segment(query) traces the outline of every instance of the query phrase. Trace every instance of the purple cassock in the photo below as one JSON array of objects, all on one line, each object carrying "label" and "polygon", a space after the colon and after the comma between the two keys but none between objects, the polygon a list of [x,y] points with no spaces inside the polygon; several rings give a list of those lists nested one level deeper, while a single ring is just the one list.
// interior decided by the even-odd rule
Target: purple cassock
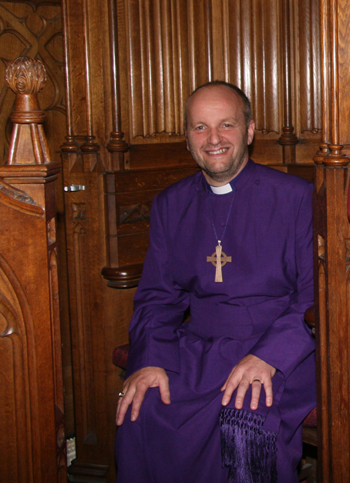
[{"label": "purple cassock", "polygon": [[[127,376],[146,366],[164,367],[169,377],[171,405],[161,403],[158,388],[148,389],[137,422],[130,422],[130,407],[123,425],[117,429],[116,450],[119,483],[294,483],[298,481],[296,469],[301,457],[302,421],[316,404],[314,340],[304,321],[304,313],[313,303],[312,204],[313,186],[304,180],[257,164],[250,160],[243,171],[231,183],[232,191],[222,195],[213,194],[201,171],[169,187],[155,198],[152,208],[149,250],[145,262],[143,275],[135,297],[135,312],[130,325],[131,348],[128,359]],[[223,394],[220,390],[234,366],[248,354],[254,354],[277,369],[273,382],[274,401],[272,408],[266,408],[263,389],[257,411],[250,411],[251,388],[247,393],[242,411],[234,408],[235,393],[226,409],[221,404]],[[215,262],[212,257],[220,239],[225,256],[232,258],[222,268],[223,282],[215,282]],[[187,308],[190,312],[190,319],[183,322]]]}]

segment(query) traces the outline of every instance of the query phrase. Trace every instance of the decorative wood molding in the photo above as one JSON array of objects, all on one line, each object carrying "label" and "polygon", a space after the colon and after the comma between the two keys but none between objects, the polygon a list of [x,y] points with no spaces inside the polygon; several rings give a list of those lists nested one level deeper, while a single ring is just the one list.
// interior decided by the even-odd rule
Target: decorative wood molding
[{"label": "decorative wood molding", "polygon": [[[86,285],[84,281],[84,261],[87,257],[86,250],[86,229],[85,225],[86,221],[85,216],[77,219],[76,214],[76,203],[72,207],[72,218],[74,226],[73,231],[74,267],[76,287],[76,292],[74,295],[76,302],[76,324],[75,329],[78,335],[77,341],[78,345],[74,351],[77,358],[79,367],[83,367],[86,369],[80,372],[79,390],[83,395],[83,400],[90,400],[90,406],[83,404],[80,408],[81,414],[79,419],[81,426],[81,430],[84,436],[84,444],[97,445],[95,425],[95,414],[93,408],[94,397],[90,392],[93,387],[93,376],[90,369],[89,359],[91,354],[90,323],[90,318],[86,311]],[[81,206],[79,208],[80,213],[84,212],[85,207]]]},{"label": "decorative wood molding", "polygon": [[103,268],[101,273],[106,280],[108,280],[108,287],[115,288],[132,288],[137,286],[141,277],[143,268],[143,263],[139,263],[141,264],[130,265],[118,268],[106,267]]},{"label": "decorative wood molding", "polygon": [[[2,403],[0,411],[2,424],[2,428],[0,440],[0,447],[3,455],[2,464],[2,475],[18,479],[22,475],[28,482],[32,480],[34,462],[33,457],[39,456],[39,465],[41,458],[37,440],[33,442],[32,435],[40,431],[36,420],[32,421],[32,414],[39,411],[36,390],[36,374],[31,372],[31,362],[29,354],[33,348],[34,325],[28,300],[16,275],[4,257],[0,253],[0,310],[1,318],[0,341],[0,352],[2,364],[2,373],[6,378],[1,377],[1,385],[5,389],[2,393]],[[7,412],[9,407],[22,408],[15,413]],[[34,390],[29,399],[30,387]]]},{"label": "decorative wood molding", "polygon": [[[26,56],[38,59],[43,63],[46,69],[47,81],[45,89],[39,93],[40,103],[44,111],[48,111],[49,115],[46,124],[47,139],[53,159],[59,160],[59,155],[56,154],[60,141],[64,135],[64,123],[59,122],[65,117],[64,86],[64,78],[62,74],[63,59],[61,55],[60,43],[62,39],[61,10],[58,3],[45,4],[44,2],[34,3],[14,2],[0,2],[0,21],[1,27],[0,31],[2,58],[0,71],[3,72],[8,64],[16,57]],[[2,133],[0,140],[0,151],[7,157],[12,129],[9,119],[15,97],[11,90],[4,83],[0,83],[1,94],[0,99],[0,122]]]},{"label": "decorative wood molding", "polygon": [[343,147],[343,145],[337,144],[332,144],[328,145],[328,147],[329,151],[326,157],[325,155],[323,159],[323,164],[326,166],[333,167],[342,166],[346,166],[348,165],[350,160],[349,159],[346,155],[342,153]]},{"label": "decorative wood molding", "polygon": [[115,0],[108,0],[109,28],[109,34],[111,58],[111,81],[112,103],[112,127],[113,131],[110,134],[110,139],[107,145],[107,149],[111,154],[111,166],[113,170],[117,170],[124,169],[124,153],[128,151],[129,147],[123,138],[124,134],[120,129],[120,97],[119,86],[118,63],[118,41],[116,19],[116,11]]},{"label": "decorative wood molding", "polygon": [[280,143],[283,147],[283,162],[287,164],[291,163],[295,163],[295,146],[299,141],[294,131],[292,113],[291,62],[291,36],[289,2],[288,0],[282,0],[282,50],[283,79],[284,87],[283,91],[284,97],[284,121],[282,130],[283,132],[279,140]]},{"label": "decorative wood molding", "polygon": [[6,70],[5,79],[9,86],[16,95],[16,100],[14,109],[11,115],[11,119],[14,124],[8,159],[7,164],[11,165],[16,164],[44,164],[50,162],[49,152],[46,139],[41,125],[45,119],[44,113],[40,110],[38,102],[37,95],[43,87],[47,79],[46,71],[41,61],[25,57],[20,57],[9,64]]},{"label": "decorative wood molding", "polygon": [[69,45],[68,24],[67,26],[68,19],[66,2],[62,0],[63,29],[65,34],[63,38],[64,38],[64,48],[65,70],[65,90],[67,110],[67,116],[66,120],[67,124],[67,134],[65,143],[61,146],[61,150],[65,152],[75,152],[78,147],[74,140],[73,136],[72,119],[72,105],[71,101],[72,97],[71,92],[71,86],[69,64]]},{"label": "decorative wood molding", "polygon": [[348,90],[350,79],[350,58],[348,24],[344,11],[349,7],[344,0],[320,0],[321,28],[322,91],[322,122],[323,126],[322,143],[314,159],[316,167],[314,214],[315,240],[314,239],[316,286],[315,290],[316,308],[316,329],[318,396],[318,413],[317,417],[318,435],[318,481],[339,482],[350,471],[350,461],[341,449],[350,445],[350,431],[348,426],[342,423],[350,418],[350,387],[347,379],[342,377],[349,372],[350,341],[348,327],[350,308],[349,273],[349,249],[350,227],[347,215],[347,208],[349,173],[349,158],[344,153],[348,152],[349,134],[344,121],[349,109]]},{"label": "decorative wood molding", "polygon": [[95,136],[89,135],[90,136],[86,136],[86,140],[80,147],[81,151],[84,153],[92,154],[98,152],[100,148],[99,144],[98,144],[94,142]]},{"label": "decorative wood molding", "polygon": [[329,153],[328,143],[322,143],[319,148],[319,149],[313,159],[316,165],[322,165],[325,158]]},{"label": "decorative wood molding", "polygon": [[[1,468],[6,481],[12,479],[14,468],[17,473],[16,481],[23,478],[30,483],[59,482],[66,478],[65,441],[63,419],[64,412],[57,265],[56,257],[55,186],[59,165],[51,162],[43,129],[40,125],[44,117],[37,100],[37,93],[42,87],[46,76],[43,63],[23,56],[8,65],[6,72],[6,80],[17,95],[12,117],[14,125],[8,162],[5,166],[0,166],[0,216],[3,230],[0,242],[0,310],[8,326],[3,330],[0,350],[2,363],[11,363],[13,385],[6,385],[6,398],[13,398],[11,406],[15,408],[15,421],[9,421],[9,431],[4,431],[12,437],[6,448],[1,444],[2,453],[11,468]],[[22,440],[31,451],[24,454],[21,448]],[[13,350],[9,350],[10,345],[3,342],[8,338],[13,342]],[[23,379],[25,386],[21,392],[18,383]],[[22,427],[16,429],[18,423]]]},{"label": "decorative wood molding", "polygon": [[14,188],[10,185],[0,178],[0,202],[14,209],[36,215],[42,217],[44,216],[44,210],[39,206],[37,204],[33,198],[23,191],[18,189]]}]

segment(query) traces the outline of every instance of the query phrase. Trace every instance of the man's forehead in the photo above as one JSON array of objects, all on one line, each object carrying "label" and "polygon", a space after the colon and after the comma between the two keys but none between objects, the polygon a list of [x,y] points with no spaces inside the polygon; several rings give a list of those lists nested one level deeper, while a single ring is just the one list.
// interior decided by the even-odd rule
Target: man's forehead
[{"label": "man's forehead", "polygon": [[231,105],[234,109],[236,115],[241,112],[243,113],[244,109],[244,105],[243,101],[240,97],[234,90],[227,86],[222,85],[218,86],[206,86],[202,88],[195,92],[189,100],[188,109],[189,113],[193,114],[193,106],[196,110],[200,106],[204,106],[213,102],[223,101],[226,104]]}]

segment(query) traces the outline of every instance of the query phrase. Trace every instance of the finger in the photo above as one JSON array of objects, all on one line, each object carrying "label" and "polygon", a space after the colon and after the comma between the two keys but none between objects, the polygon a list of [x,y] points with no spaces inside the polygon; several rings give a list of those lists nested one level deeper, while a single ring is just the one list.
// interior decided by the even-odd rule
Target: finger
[{"label": "finger", "polygon": [[165,377],[160,379],[159,384],[159,388],[161,399],[164,404],[170,404],[171,402],[170,396],[169,381],[167,376]]},{"label": "finger", "polygon": [[235,377],[230,375],[223,387],[224,388],[221,389],[225,391],[222,399],[222,405],[225,406],[230,402],[233,393],[237,387],[239,382],[239,380]]},{"label": "finger", "polygon": [[[117,405],[116,414],[116,424],[118,425],[119,416],[120,412],[120,409],[122,401],[122,397],[120,396],[119,396]],[[124,386],[121,393],[118,394],[124,393]]]},{"label": "finger", "polygon": [[120,411],[121,401],[118,401],[118,403],[116,413],[116,425],[121,425],[123,423],[124,419],[121,414]]},{"label": "finger", "polygon": [[116,411],[116,424],[118,424],[119,415],[120,411],[121,401],[121,397],[119,397]]},{"label": "finger", "polygon": [[250,408],[255,411],[258,407],[261,390],[261,387],[262,385],[260,380],[256,379],[257,380],[253,380],[252,385],[252,392]]},{"label": "finger", "polygon": [[146,382],[139,382],[136,388],[136,391],[134,397],[133,396],[131,415],[131,421],[136,421],[139,415],[140,409],[146,393],[148,389],[151,386]]},{"label": "finger", "polygon": [[267,380],[269,381],[264,382],[264,386],[266,397],[266,405],[267,407],[271,407],[273,403],[273,388],[271,379]]},{"label": "finger", "polygon": [[238,409],[242,409],[245,396],[250,384],[248,379],[242,379],[238,386],[237,393],[235,401],[235,408]]},{"label": "finger", "polygon": [[226,390],[228,384],[230,380],[233,376],[236,368],[236,366],[235,366],[230,373],[226,380],[224,384],[221,388],[221,392]]},{"label": "finger", "polygon": [[127,412],[129,406],[133,400],[133,394],[136,392],[131,388],[129,388],[126,392],[124,389],[125,396],[119,398],[117,409],[117,415],[116,424],[119,426],[123,424],[126,412]]}]

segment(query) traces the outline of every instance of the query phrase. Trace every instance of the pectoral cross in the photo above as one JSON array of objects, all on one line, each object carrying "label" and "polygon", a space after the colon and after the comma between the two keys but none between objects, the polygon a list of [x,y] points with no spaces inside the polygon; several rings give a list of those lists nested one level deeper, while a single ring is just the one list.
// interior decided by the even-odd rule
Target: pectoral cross
[{"label": "pectoral cross", "polygon": [[227,256],[222,250],[221,242],[222,241],[218,240],[218,244],[216,247],[216,251],[211,255],[213,256],[207,256],[207,262],[211,262],[213,266],[217,267],[216,268],[215,275],[215,282],[223,282],[222,271],[222,267],[228,262],[232,262],[232,258],[231,256]]}]

